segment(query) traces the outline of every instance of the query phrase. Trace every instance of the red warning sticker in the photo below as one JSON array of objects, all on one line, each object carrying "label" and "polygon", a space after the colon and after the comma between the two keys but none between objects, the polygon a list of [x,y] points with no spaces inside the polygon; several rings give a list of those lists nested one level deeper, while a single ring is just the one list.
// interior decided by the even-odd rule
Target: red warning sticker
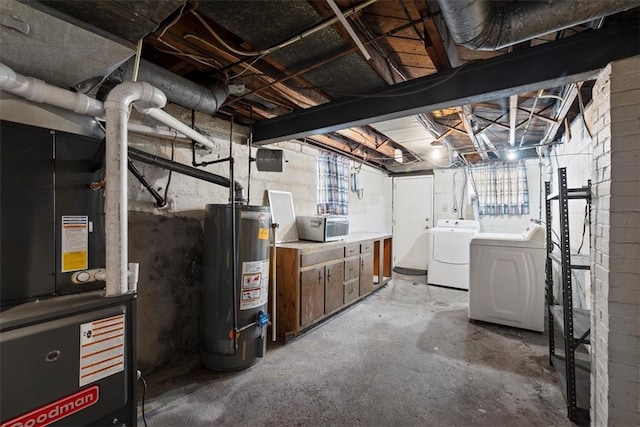
[{"label": "red warning sticker", "polygon": [[44,427],[56,422],[84,409],[95,404],[99,399],[99,387],[95,385],[75,393],[23,415],[3,423],[0,427]]}]

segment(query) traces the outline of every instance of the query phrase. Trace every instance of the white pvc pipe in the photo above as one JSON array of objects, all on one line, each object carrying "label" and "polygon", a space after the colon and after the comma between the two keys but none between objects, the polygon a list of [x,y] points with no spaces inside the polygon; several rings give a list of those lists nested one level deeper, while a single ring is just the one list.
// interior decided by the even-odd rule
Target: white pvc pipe
[{"label": "white pvc pipe", "polygon": [[76,113],[89,115],[97,117],[104,117],[104,110],[101,102],[84,94],[73,92],[50,85],[41,80],[15,73],[12,69],[0,63],[0,89],[18,95],[35,102],[48,104],[76,112]]},{"label": "white pvc pipe", "polygon": [[[39,103],[49,104],[82,114],[101,118],[105,117],[104,105],[101,101],[82,94],[59,88],[48,84],[41,80],[21,75],[15,72],[4,64],[0,63],[0,89]],[[157,108],[142,108],[136,107],[141,113],[150,115],[160,122],[179,132],[184,136],[197,142],[205,148],[213,150],[216,146],[214,142],[164,111]],[[144,133],[143,128],[136,128],[139,132]]]},{"label": "white pvc pipe", "polygon": [[129,133],[134,133],[142,135],[151,136],[160,138],[171,139],[177,139],[190,141],[190,138],[180,132],[168,128],[164,128],[146,125],[130,121],[128,124],[128,129]]},{"label": "white pvc pipe", "polygon": [[106,296],[114,296],[128,293],[128,246],[127,173],[127,153],[128,137],[127,133],[128,109],[133,102],[142,102],[146,108],[163,107],[166,103],[166,97],[161,91],[144,82],[127,82],[116,86],[110,93],[104,104],[106,115],[106,157],[105,174],[106,178],[105,197],[106,268],[107,272],[106,289]]},{"label": "white pvc pipe", "polygon": [[45,103],[83,114],[101,117],[106,117],[106,160],[105,171],[107,182],[105,192],[106,274],[106,296],[113,296],[128,292],[128,262],[127,161],[128,157],[127,152],[128,139],[127,128],[129,106],[135,102],[142,103],[138,105],[140,112],[148,112],[158,120],[196,140],[207,147],[216,147],[212,142],[160,109],[166,104],[166,97],[161,91],[144,82],[135,82],[122,83],[112,90],[104,104],[97,100],[81,94],[55,87],[38,79],[22,76],[0,62],[0,89],[23,97],[35,102]]},{"label": "white pvc pipe", "polygon": [[211,150],[217,146],[210,139],[204,136],[177,119],[166,112],[158,108],[142,108],[138,105],[134,105],[138,111],[149,116],[178,131],[197,142],[204,147]]}]

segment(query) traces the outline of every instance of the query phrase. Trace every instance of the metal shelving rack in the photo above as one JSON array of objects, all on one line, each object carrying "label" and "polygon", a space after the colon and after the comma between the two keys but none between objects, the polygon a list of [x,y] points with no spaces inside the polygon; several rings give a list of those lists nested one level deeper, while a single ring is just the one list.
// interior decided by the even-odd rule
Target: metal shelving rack
[{"label": "metal shelving rack", "polygon": [[[591,217],[591,181],[584,187],[572,189],[567,187],[566,168],[558,168],[558,193],[550,195],[550,183],[545,183],[547,236],[546,282],[547,292],[550,364],[556,368],[566,401],[569,419],[580,424],[589,422],[589,407],[590,357],[576,358],[576,350],[583,344],[590,345],[590,314],[588,310],[573,307],[572,295],[572,270],[590,270],[589,256],[570,254],[569,215],[568,201],[572,199],[582,199],[587,201],[589,213],[589,224]],[[560,235],[559,250],[555,250],[552,241],[552,225],[551,203],[556,200],[559,202],[559,213]],[[561,266],[562,294],[561,303],[557,303],[554,297],[552,266],[555,262]],[[564,342],[564,357],[556,354],[555,342],[556,324]]]}]

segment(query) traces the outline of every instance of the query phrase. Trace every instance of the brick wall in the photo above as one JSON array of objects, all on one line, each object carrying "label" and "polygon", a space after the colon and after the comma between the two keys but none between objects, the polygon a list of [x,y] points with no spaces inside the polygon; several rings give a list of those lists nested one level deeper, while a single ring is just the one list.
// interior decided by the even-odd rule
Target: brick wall
[{"label": "brick wall", "polygon": [[[570,140],[563,140],[562,144],[554,146],[550,159],[553,166],[553,175],[551,181],[551,193],[557,192],[558,184],[558,168],[566,167],[568,188],[578,188],[586,185],[592,176],[593,141],[591,137],[591,125],[587,126],[584,122],[591,123],[594,109],[592,103],[585,107],[584,116],[580,115],[571,123]],[[589,256],[590,252],[590,230],[584,226],[589,220],[585,216],[586,200],[578,199],[569,200],[569,228],[571,253],[577,253],[580,248],[580,254]],[[573,304],[575,308],[591,309],[591,284],[589,270],[572,270]],[[556,263],[552,264],[554,279],[554,295],[561,295],[562,282],[561,275],[561,266]],[[552,224],[553,230],[559,231],[559,203],[552,203]]]},{"label": "brick wall", "polygon": [[592,296],[594,303],[592,318],[592,331],[591,416],[593,425],[640,425],[640,175],[640,56],[610,64],[601,74],[594,88],[593,106],[594,110],[592,130],[594,134],[593,157],[593,178],[594,189],[592,227]]}]

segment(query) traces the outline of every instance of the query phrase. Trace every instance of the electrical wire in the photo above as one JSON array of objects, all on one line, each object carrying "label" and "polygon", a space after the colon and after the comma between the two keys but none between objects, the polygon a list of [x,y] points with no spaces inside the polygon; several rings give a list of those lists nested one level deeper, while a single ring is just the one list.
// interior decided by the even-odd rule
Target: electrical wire
[{"label": "electrical wire", "polygon": [[[165,203],[166,203],[168,199],[167,199],[169,187],[171,182],[172,176],[172,170],[169,170],[169,173],[166,185],[165,186],[164,193],[164,197]],[[175,153],[175,137],[171,142],[171,161],[174,161]]]},{"label": "electrical wire", "polygon": [[[323,22],[276,45],[266,49],[251,51],[242,51],[234,48],[224,41],[209,25],[195,10],[191,10],[191,12],[201,23],[210,34],[226,49],[235,54],[243,56],[254,56],[267,55],[292,44],[314,33],[330,26],[339,21],[337,16]],[[345,18],[377,1],[378,0],[368,0],[342,13]]]},{"label": "electrical wire", "polygon": [[161,43],[166,46],[172,49],[172,51],[168,51],[163,49],[157,48],[156,49],[161,52],[165,53],[172,54],[179,56],[184,56],[193,60],[201,64],[211,67],[213,65],[205,61],[211,61],[215,63],[217,67],[222,67],[222,64],[218,61],[212,58],[191,54],[183,52],[178,48],[172,45],[163,39],[163,37],[169,29],[175,25],[180,19],[183,15],[187,2],[185,1],[181,7],[177,15],[170,23],[165,26],[160,34],[156,39]]},{"label": "electrical wire", "polygon": [[[174,49],[172,50],[161,49],[155,46],[155,49],[161,52],[178,56],[183,56],[192,59],[197,62],[210,67],[216,66],[217,67],[224,67],[221,63],[213,58],[206,57],[183,52],[174,46],[165,41],[161,41],[164,45]],[[205,61],[209,61],[214,63],[213,65]]]},{"label": "electrical wire", "polygon": [[147,390],[147,385],[146,381],[142,375],[140,375],[140,380],[142,381],[143,387],[143,392],[141,406],[143,422],[145,427],[147,427],[146,415],[145,410],[145,402]]},{"label": "electrical wire", "polygon": [[586,231],[588,220],[587,222],[588,217],[588,213],[589,203],[585,204],[585,211],[583,223],[583,227],[581,241],[580,245],[578,249],[577,253],[580,254],[585,240]]},{"label": "electrical wire", "polygon": [[[260,55],[252,61],[250,63],[246,64],[244,70],[234,75],[226,77],[228,81],[229,80],[240,77],[244,74],[257,62],[262,59],[265,55]],[[264,76],[264,74],[258,73],[254,73],[254,75]]]},{"label": "electrical wire", "polygon": [[580,89],[579,87],[577,90],[578,99],[579,103],[579,107],[581,114],[584,126],[590,138],[593,139],[593,136],[591,130],[590,130],[586,120],[584,109],[584,105],[583,100]]},{"label": "electrical wire", "polygon": [[165,27],[157,38],[161,41],[162,38],[168,30],[172,27],[179,21],[183,14],[185,8],[187,4],[186,0],[182,5],[179,11],[177,16],[168,24]]}]

